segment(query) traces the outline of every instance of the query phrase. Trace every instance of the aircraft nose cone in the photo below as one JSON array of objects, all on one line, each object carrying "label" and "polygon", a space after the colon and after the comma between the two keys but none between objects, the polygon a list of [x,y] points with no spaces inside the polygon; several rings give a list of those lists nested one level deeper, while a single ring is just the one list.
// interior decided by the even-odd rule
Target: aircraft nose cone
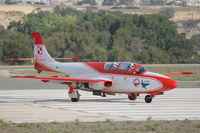
[{"label": "aircraft nose cone", "polygon": [[168,89],[173,89],[177,87],[177,82],[173,79],[169,78],[167,81],[166,86]]}]

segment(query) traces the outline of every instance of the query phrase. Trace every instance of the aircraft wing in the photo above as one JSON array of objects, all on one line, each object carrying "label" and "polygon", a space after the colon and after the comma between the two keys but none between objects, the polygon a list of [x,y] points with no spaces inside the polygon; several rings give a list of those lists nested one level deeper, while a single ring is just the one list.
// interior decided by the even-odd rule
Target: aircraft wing
[{"label": "aircraft wing", "polygon": [[19,78],[34,79],[38,79],[44,82],[57,82],[57,83],[69,85],[69,89],[70,88],[68,92],[68,94],[72,94],[74,89],[71,85],[72,82],[86,83],[97,82],[112,82],[111,80],[107,79],[90,79],[78,78],[74,78],[58,77],[56,76],[52,77],[32,76],[9,76],[12,78]]},{"label": "aircraft wing", "polygon": [[191,72],[176,72],[172,73],[164,74],[166,76],[181,75],[185,75],[194,74]]},{"label": "aircraft wing", "polygon": [[89,79],[75,78],[60,77],[54,76],[56,77],[49,77],[35,76],[9,76],[12,78],[20,78],[35,79],[39,79],[43,81],[43,82],[54,81],[60,81],[64,83],[67,82],[84,82],[82,83],[87,82],[104,82],[109,81],[111,80],[97,79]]}]

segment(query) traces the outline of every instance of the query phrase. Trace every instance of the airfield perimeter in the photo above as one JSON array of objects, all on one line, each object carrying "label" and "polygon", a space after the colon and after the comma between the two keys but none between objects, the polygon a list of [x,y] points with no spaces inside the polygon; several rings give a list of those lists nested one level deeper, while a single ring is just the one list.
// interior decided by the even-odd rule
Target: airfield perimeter
[{"label": "airfield perimeter", "polygon": [[[66,87],[62,85],[48,84],[36,80],[24,79],[14,79],[2,77],[0,79],[0,119],[1,119],[18,123],[21,122],[46,122],[55,121],[59,122],[70,121],[74,121],[77,119],[84,122],[103,121],[110,119],[118,121],[133,120],[145,120],[149,118],[156,120],[196,119],[200,119],[200,82],[180,83],[180,87],[165,93],[165,94],[160,96],[156,96],[150,104],[144,102],[144,95],[139,96],[136,101],[129,101],[126,95],[107,96],[106,98],[94,96],[89,92],[80,91],[82,96],[80,102],[76,103],[72,103],[68,97]],[[182,88],[185,86],[190,86],[190,88]],[[1,72],[5,72],[4,69],[1,68]]]}]

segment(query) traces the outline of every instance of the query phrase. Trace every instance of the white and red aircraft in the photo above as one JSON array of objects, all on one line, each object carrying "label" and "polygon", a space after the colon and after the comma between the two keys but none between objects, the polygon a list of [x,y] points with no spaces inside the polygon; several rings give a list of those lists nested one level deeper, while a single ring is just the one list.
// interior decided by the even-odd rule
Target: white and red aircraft
[{"label": "white and red aircraft", "polygon": [[166,74],[162,75],[157,73],[146,71],[144,67],[135,63],[129,62],[74,62],[68,63],[58,62],[53,60],[58,58],[52,58],[47,51],[43,42],[43,40],[39,32],[35,32],[31,34],[35,41],[34,50],[34,64],[35,68],[38,72],[45,71],[61,73],[66,75],[66,77],[56,77],[58,76],[50,77],[28,76],[10,76],[13,78],[23,78],[38,79],[44,82],[53,82],[63,84],[68,86],[69,90],[68,92],[69,96],[73,102],[78,102],[80,97],[78,90],[81,90],[93,92],[93,95],[97,95],[105,97],[107,93],[113,95],[117,93],[122,93],[127,94],[130,100],[135,100],[139,94],[146,93],[145,102],[147,103],[151,103],[152,99],[155,95],[159,95],[166,91],[176,88],[177,84],[176,81],[168,77],[169,76],[180,74],[193,74],[189,72],[179,72]]}]

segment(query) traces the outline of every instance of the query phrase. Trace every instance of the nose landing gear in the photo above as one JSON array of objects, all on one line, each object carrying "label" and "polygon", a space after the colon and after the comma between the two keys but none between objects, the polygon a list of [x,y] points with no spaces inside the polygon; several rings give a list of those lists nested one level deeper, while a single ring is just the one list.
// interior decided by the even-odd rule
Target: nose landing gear
[{"label": "nose landing gear", "polygon": [[155,95],[146,95],[145,98],[145,102],[147,103],[151,103],[154,96]]}]

